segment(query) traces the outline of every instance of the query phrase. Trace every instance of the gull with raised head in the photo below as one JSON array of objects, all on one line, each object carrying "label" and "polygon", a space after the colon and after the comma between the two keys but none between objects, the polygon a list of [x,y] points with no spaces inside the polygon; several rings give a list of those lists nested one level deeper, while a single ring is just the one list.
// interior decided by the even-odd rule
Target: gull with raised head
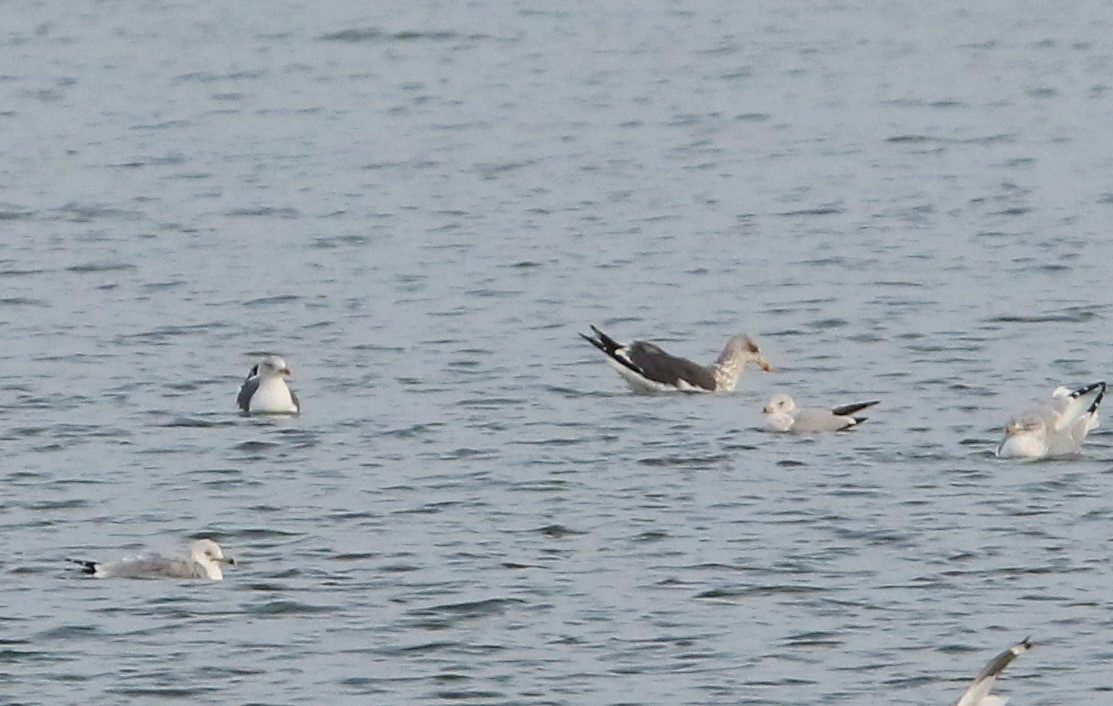
[{"label": "gull with raised head", "polygon": [[292,372],[283,359],[277,356],[268,356],[253,367],[241,385],[237,398],[237,403],[241,410],[248,414],[298,414],[300,410],[300,403],[295,393],[290,390],[284,378],[291,376]]},{"label": "gull with raised head", "polygon": [[955,706],[1005,706],[1008,697],[991,695],[990,691],[997,678],[1010,663],[1021,654],[1031,649],[1034,645],[1028,637],[1021,642],[1016,644],[997,655],[987,664],[959,699]]},{"label": "gull with raised head", "polygon": [[778,393],[772,397],[763,409],[766,419],[766,426],[770,431],[797,433],[810,433],[848,430],[867,420],[854,414],[879,403],[879,399],[829,408],[807,407],[798,407],[792,397],[784,393]]},{"label": "gull with raised head", "polygon": [[1052,397],[1011,418],[1005,426],[1005,437],[996,450],[996,456],[1004,458],[1022,458],[1035,459],[1073,455],[1079,453],[1083,442],[1090,431],[1098,426],[1098,408],[1103,398],[1106,387],[1105,382],[1097,382],[1075,389],[1060,387],[1055,390]]},{"label": "gull with raised head", "polygon": [[590,326],[596,337],[578,334],[605,354],[608,362],[636,393],[650,393],[667,391],[732,392],[746,365],[752,363],[769,373],[773,367],[765,360],[756,344],[748,335],[738,334],[729,340],[716,361],[711,366],[704,366],[687,359],[672,355],[654,344],[642,341],[620,344],[594,326]]},{"label": "gull with raised head", "polygon": [[190,553],[187,557],[168,557],[156,554],[143,554],[109,562],[101,562],[82,560],[70,560],[83,567],[83,573],[98,578],[116,577],[133,578],[170,578],[223,580],[221,565],[233,565],[236,560],[223,554],[221,547],[214,540],[202,539],[191,544]]}]

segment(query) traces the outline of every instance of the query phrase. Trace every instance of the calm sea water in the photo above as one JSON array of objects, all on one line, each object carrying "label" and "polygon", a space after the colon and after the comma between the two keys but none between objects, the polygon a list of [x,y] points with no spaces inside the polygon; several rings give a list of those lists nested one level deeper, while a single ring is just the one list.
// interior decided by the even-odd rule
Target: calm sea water
[{"label": "calm sea water", "polygon": [[[992,655],[1030,633],[1039,648],[1015,662],[999,686],[1018,704],[1101,703],[1109,698],[1113,649],[1113,443],[1099,428],[1081,459],[1016,465],[992,457],[1006,416],[1057,385],[1113,378],[1110,338],[1113,184],[1113,9],[1105,4],[932,3],[647,2],[557,5],[537,2],[173,2],[66,4],[14,0],[0,4],[0,281],[3,579],[0,583],[0,702],[23,704],[197,702],[231,704],[950,704]],[[707,362],[733,332],[754,334],[779,372],[749,373],[731,396],[635,397],[577,334],[593,322],[620,339],[643,338]],[[222,583],[82,580],[65,558],[111,559],[144,549],[175,550],[207,535],[240,560]],[[761,433],[761,403],[780,389],[814,405],[881,398],[859,431],[817,439]],[[294,419],[243,419],[233,405],[239,381],[262,352],[280,352],[292,366],[305,413]]]}]

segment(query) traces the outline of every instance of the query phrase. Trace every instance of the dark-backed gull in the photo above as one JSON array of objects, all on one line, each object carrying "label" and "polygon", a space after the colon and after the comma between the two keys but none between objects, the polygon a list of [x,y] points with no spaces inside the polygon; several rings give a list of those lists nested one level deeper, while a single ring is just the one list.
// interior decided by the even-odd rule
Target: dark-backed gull
[{"label": "dark-backed gull", "polygon": [[738,334],[729,340],[717,360],[711,366],[703,366],[689,360],[669,354],[655,344],[639,341],[621,345],[594,326],[590,326],[596,337],[579,334],[606,355],[606,360],[623,378],[635,392],[650,393],[668,390],[732,392],[746,364],[752,362],[767,372],[773,369],[762,355],[758,347],[748,335]]},{"label": "dark-backed gull", "polygon": [[284,378],[293,373],[281,357],[271,356],[265,358],[252,368],[240,388],[237,398],[237,405],[247,414],[296,414],[300,412],[300,403],[297,396],[289,389]]}]

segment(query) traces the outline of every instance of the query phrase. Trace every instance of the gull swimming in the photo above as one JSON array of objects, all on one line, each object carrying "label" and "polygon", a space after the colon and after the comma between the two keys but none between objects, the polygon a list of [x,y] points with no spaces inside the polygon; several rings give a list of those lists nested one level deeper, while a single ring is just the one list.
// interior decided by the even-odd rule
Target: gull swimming
[{"label": "gull swimming", "polygon": [[83,566],[82,573],[98,578],[115,577],[138,578],[171,578],[204,579],[219,581],[223,579],[221,564],[231,565],[235,564],[235,559],[224,555],[222,549],[214,540],[202,539],[192,543],[188,557],[170,557],[154,554],[145,554],[109,562],[99,562],[83,560],[70,560]]},{"label": "gull swimming", "polygon": [[1106,387],[1105,382],[1096,382],[1073,390],[1065,387],[1057,388],[1050,399],[1042,402],[1010,419],[1005,428],[1006,436],[997,448],[996,455],[1002,458],[1025,458],[1034,459],[1071,455],[1080,452],[1082,444],[1089,432],[1099,425],[1098,408],[1103,398]]},{"label": "gull swimming", "polygon": [[856,413],[879,403],[879,399],[829,408],[808,407],[800,408],[788,394],[780,393],[773,396],[762,410],[766,416],[766,426],[769,430],[778,432],[809,433],[847,430],[865,421],[866,417],[854,416]]},{"label": "gull swimming", "polygon": [[268,356],[252,368],[242,384],[237,397],[237,404],[246,414],[296,414],[300,412],[300,403],[295,393],[290,390],[284,378],[293,374],[283,359],[277,356]]},{"label": "gull swimming", "polygon": [[1011,662],[1021,654],[1031,649],[1035,645],[1027,637],[1021,642],[1016,644],[997,655],[982,670],[954,706],[1004,706],[1008,697],[990,695],[990,691],[996,679]]},{"label": "gull swimming", "polygon": [[738,334],[730,339],[715,362],[709,366],[703,366],[687,359],[669,354],[654,344],[642,341],[620,344],[592,325],[596,339],[584,334],[578,334],[605,354],[607,363],[616,370],[634,391],[640,393],[653,393],[663,391],[732,392],[747,363],[753,363],[768,373],[773,368],[762,355],[758,347],[748,335]]}]

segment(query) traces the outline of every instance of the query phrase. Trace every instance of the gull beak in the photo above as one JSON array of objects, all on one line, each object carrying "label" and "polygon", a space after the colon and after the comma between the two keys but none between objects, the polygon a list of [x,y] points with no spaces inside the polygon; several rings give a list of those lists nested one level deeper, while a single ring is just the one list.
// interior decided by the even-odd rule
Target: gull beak
[{"label": "gull beak", "polygon": [[288,367],[287,367],[280,369],[278,372],[285,376],[292,376],[292,370]]},{"label": "gull beak", "polygon": [[236,562],[234,558],[229,556],[225,556],[218,560],[218,562],[223,563],[230,565],[235,565]]},{"label": "gull beak", "polygon": [[764,406],[762,410],[764,414],[771,414],[773,411],[772,407],[768,406]]},{"label": "gull beak", "polygon": [[758,363],[764,372],[773,372],[774,370],[773,366],[767,361],[764,358],[758,359]]}]

